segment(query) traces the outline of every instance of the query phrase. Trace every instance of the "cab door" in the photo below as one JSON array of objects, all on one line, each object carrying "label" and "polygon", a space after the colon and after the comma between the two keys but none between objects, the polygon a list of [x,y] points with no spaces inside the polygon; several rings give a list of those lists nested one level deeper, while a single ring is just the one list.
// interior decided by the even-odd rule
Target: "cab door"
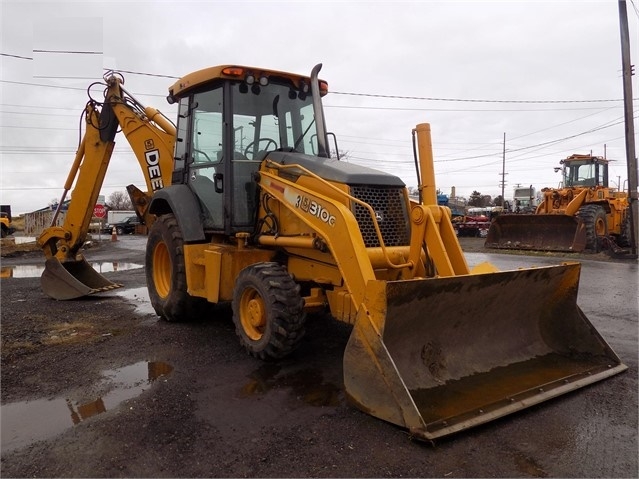
[{"label": "cab door", "polygon": [[189,100],[188,124],[186,156],[188,163],[186,181],[198,199],[203,212],[203,222],[205,229],[221,231],[225,231],[225,195],[226,181],[224,158],[225,133],[223,104],[224,90],[222,85],[215,88],[192,95]]}]

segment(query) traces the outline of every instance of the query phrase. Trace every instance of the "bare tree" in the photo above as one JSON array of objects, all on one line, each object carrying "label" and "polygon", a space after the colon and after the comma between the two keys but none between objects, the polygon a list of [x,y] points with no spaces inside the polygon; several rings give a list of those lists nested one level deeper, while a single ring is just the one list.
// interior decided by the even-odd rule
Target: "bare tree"
[{"label": "bare tree", "polygon": [[342,160],[348,160],[351,154],[349,150],[341,150],[339,151],[333,150],[330,151],[331,158],[337,158],[339,153],[339,159]]},{"label": "bare tree", "polygon": [[106,203],[107,207],[111,210],[133,210],[133,206],[129,196],[127,193],[120,191],[115,191],[109,195],[108,199]]}]

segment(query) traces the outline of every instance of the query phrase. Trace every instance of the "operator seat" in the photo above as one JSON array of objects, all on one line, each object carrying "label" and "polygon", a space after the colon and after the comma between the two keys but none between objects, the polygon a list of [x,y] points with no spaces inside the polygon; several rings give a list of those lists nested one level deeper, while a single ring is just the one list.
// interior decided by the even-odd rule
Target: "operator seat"
[{"label": "operator seat", "polygon": [[254,218],[257,207],[257,184],[254,177],[255,173],[259,170],[260,162],[246,159],[244,160],[235,160],[233,163],[234,184],[233,192],[234,224],[241,226],[252,226],[254,222]]},{"label": "operator seat", "polygon": [[212,220],[214,225],[223,225],[223,211],[222,207],[223,203],[223,198],[222,194],[215,191],[215,186],[213,180],[205,175],[201,174],[196,174],[196,176],[190,178],[189,184],[196,195],[201,205],[203,212]]}]

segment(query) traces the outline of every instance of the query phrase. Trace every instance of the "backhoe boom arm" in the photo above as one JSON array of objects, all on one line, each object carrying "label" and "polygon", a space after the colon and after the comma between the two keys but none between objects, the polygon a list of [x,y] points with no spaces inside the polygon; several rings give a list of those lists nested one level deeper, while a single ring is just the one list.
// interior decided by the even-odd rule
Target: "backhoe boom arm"
[{"label": "backhoe boom arm", "polygon": [[86,239],[94,208],[105,178],[115,145],[114,139],[118,128],[123,132],[135,154],[144,176],[147,192],[136,199],[134,206],[138,215],[146,221],[146,209],[152,193],[171,184],[173,147],[175,140],[175,126],[156,109],[142,106],[121,87],[122,81],[118,76],[112,76],[107,79],[104,103],[100,105],[91,99],[85,107],[86,130],[65,184],[65,190],[59,205],[60,209],[68,192],[75,183],[62,227],[54,226],[59,211],[54,216],[51,227],[43,231],[38,240],[48,259],[54,256],[60,261],[73,260]]},{"label": "backhoe boom arm", "polygon": [[[111,74],[105,79],[106,85],[103,104],[92,99],[88,101],[84,113],[86,130],[65,183],[63,194],[50,226],[42,232],[37,241],[47,259],[42,285],[45,292],[56,299],[69,299],[116,286],[92,270],[79,253],[86,239],[96,203],[105,178],[115,145],[115,136],[119,129],[123,132],[136,156],[146,182],[146,193],[131,185],[127,188],[138,216],[149,226],[154,219],[147,211],[151,196],[155,191],[171,184],[173,156],[176,130],[172,123],[156,109],[143,106],[122,88],[123,79],[118,74]],[[54,226],[67,194],[73,186],[71,198],[61,226]]]}]

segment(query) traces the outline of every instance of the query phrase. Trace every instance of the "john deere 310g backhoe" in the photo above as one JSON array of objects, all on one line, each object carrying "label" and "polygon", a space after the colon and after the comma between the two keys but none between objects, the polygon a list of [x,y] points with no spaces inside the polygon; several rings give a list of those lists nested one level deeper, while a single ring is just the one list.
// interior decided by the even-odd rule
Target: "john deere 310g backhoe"
[{"label": "john deere 310g backhoe", "polygon": [[367,413],[406,428],[417,438],[433,439],[484,423],[611,376],[627,369],[576,305],[580,267],[578,263],[501,272],[487,262],[469,269],[452,226],[449,209],[437,204],[429,124],[419,124],[413,132],[414,150],[419,152],[420,202],[410,201],[406,186],[398,177],[331,158],[321,99],[328,91],[326,82],[318,79],[319,65],[307,76],[242,66],[217,66],[186,75],[169,88],[169,101],[179,103],[177,126],[152,124],[157,115],[129,98],[117,76],[108,77],[105,104],[87,106],[87,133],[71,172],[80,171],[64,226],[45,231],[40,239],[48,258],[42,284],[45,292],[57,299],[68,299],[119,286],[94,273],[79,253],[95,198],[102,182],[118,123],[136,152],[147,180],[147,194],[136,190],[136,205],[150,226],[146,255],[146,273],[150,298],[157,314],[168,321],[183,320],[198,311],[200,303],[231,303],[236,331],[242,345],[255,357],[274,360],[290,354],[303,341],[306,311],[327,308],[335,319],[354,326],[344,353],[344,388],[353,403]]}]

